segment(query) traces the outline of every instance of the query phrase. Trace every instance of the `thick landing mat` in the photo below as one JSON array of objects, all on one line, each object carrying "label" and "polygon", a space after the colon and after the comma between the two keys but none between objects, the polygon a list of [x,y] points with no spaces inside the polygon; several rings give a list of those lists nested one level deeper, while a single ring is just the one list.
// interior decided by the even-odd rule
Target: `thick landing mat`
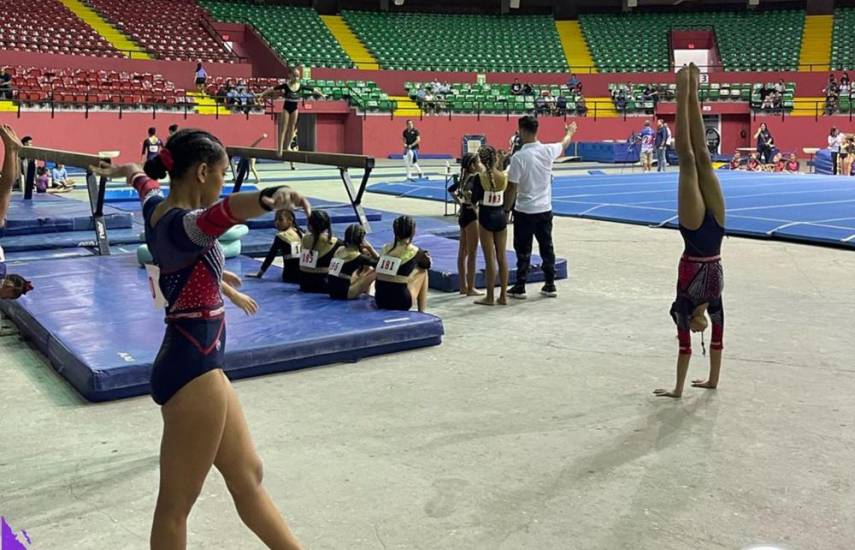
[{"label": "thick landing mat", "polygon": [[[31,279],[38,290],[16,301],[3,301],[0,307],[48,358],[52,366],[89,401],[104,401],[149,393],[150,368],[164,333],[162,313],[153,307],[144,270],[138,268],[134,256],[64,259],[60,278],[51,262],[31,262],[16,266],[16,271]],[[442,321],[435,316],[413,312],[392,312],[377,310],[371,299],[344,302],[332,301],[326,296],[301,294],[293,285],[283,285],[273,273],[265,280],[244,279],[244,291],[253,296],[260,305],[259,314],[249,319],[229,304],[226,355],[226,373],[234,379],[358,359],[369,356],[439,344],[443,333]],[[226,268],[240,275],[258,270],[258,261],[242,257],[227,262]],[[123,307],[115,308],[118,299]]]},{"label": "thick landing mat", "polygon": [[[811,174],[795,175],[718,171],[727,206],[727,234],[732,235],[778,239],[855,248],[855,179]],[[553,210],[556,215],[578,217],[673,228],[677,227],[677,187],[678,171],[673,168],[669,172],[646,174],[638,173],[580,177],[555,177],[553,187]],[[444,201],[446,193],[439,182],[428,182],[376,184],[368,189],[372,192]]]},{"label": "thick landing mat", "polygon": [[[4,236],[0,241],[0,245],[8,252],[21,252],[37,250],[45,250],[95,246],[95,237],[94,230],[87,231],[71,231],[55,233],[39,233],[30,235]],[[108,237],[111,245],[124,245],[139,244],[144,241],[139,237],[144,230],[142,225],[136,224],[130,228],[108,230]]]},{"label": "thick landing mat", "polygon": [[[26,201],[19,196],[13,197],[7,215],[5,235],[9,236],[72,231],[94,230],[89,203],[82,201],[49,195],[36,195],[32,200]],[[108,229],[131,228],[133,221],[133,215],[105,205],[104,211],[105,219]]]}]

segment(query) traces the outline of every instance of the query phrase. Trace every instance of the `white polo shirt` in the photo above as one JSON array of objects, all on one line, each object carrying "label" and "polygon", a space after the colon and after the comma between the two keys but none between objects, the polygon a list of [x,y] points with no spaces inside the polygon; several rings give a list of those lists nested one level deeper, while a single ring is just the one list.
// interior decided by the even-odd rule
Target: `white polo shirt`
[{"label": "white polo shirt", "polygon": [[538,141],[526,144],[516,153],[512,156],[507,179],[517,185],[517,194],[515,210],[527,214],[535,214],[547,212],[552,210],[552,198],[551,193],[553,176],[552,171],[554,161],[563,154],[562,143],[543,144]]}]

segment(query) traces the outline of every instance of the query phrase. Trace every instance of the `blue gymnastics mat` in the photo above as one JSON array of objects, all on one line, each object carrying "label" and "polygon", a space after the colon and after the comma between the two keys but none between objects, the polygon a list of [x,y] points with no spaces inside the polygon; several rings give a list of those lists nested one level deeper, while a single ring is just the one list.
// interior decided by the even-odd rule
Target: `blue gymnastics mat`
[{"label": "blue gymnastics mat", "polygon": [[[139,200],[137,191],[125,185],[124,187],[115,189],[108,189],[105,193],[105,203],[122,202],[134,200],[135,201]],[[233,183],[224,185],[220,196],[225,197],[233,192]],[[259,191],[255,185],[245,184],[241,188],[241,192]],[[161,184],[161,190],[164,196],[168,196],[169,192],[169,186],[165,184]]]},{"label": "blue gymnastics mat", "polygon": [[[19,196],[12,197],[6,221],[5,235],[10,236],[73,231],[94,231],[89,203],[83,201],[43,194],[35,195],[33,199],[28,201]],[[108,229],[131,228],[133,221],[133,215],[105,205],[104,216]]]},{"label": "blue gymnastics mat", "polygon": [[[40,233],[28,235],[11,236],[7,235],[0,239],[0,244],[6,252],[19,252],[96,246],[94,230],[87,231],[72,231],[53,233]],[[145,228],[139,224],[135,224],[129,228],[107,230],[110,245],[121,245],[140,244],[144,240],[140,237]]]},{"label": "blue gymnastics mat", "polygon": [[[37,291],[16,301],[4,300],[0,307],[49,360],[54,369],[90,401],[103,401],[147,394],[151,366],[164,333],[163,312],[154,308],[149,293],[145,271],[137,266],[135,257],[114,256],[67,259],[62,261],[61,276],[57,276],[57,266],[52,262],[33,262],[16,265],[16,271],[32,280]],[[377,310],[370,298],[352,301],[334,301],[325,296],[303,294],[293,285],[282,284],[272,272],[266,280],[244,279],[243,291],[254,297],[261,307],[255,317],[247,317],[228,303],[227,318],[226,374],[234,379],[339,362],[350,362],[369,356],[440,344],[443,333],[442,320],[432,315],[408,312]],[[240,275],[256,271],[260,263],[245,256],[226,262],[226,268]],[[117,299],[121,299],[122,307],[116,308]]]},{"label": "blue gymnastics mat", "polygon": [[[813,174],[799,175],[717,171],[727,203],[727,234],[732,235],[790,240],[802,242],[855,248],[855,179]],[[555,177],[553,185],[553,211],[557,215],[677,228],[677,170],[664,173],[608,175],[577,177]],[[385,182],[368,188],[372,192],[443,201],[446,193],[441,182]]]}]

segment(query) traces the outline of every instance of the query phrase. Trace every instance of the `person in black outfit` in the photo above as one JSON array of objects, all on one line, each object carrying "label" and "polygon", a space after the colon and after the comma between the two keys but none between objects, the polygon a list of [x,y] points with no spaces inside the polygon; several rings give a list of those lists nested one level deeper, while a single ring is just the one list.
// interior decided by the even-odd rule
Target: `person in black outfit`
[{"label": "person in black outfit", "polygon": [[406,180],[412,180],[412,168],[415,167],[419,174],[419,179],[427,179],[418,163],[419,159],[419,149],[421,141],[420,136],[420,132],[415,128],[412,120],[408,120],[406,128],[402,133],[405,148],[403,154],[406,167]]},{"label": "person in black outfit", "polygon": [[458,221],[460,230],[459,239],[458,261],[459,291],[461,295],[474,296],[482,295],[475,288],[476,265],[479,237],[477,218],[477,211],[472,201],[472,194],[473,184],[481,169],[478,155],[473,153],[466,153],[461,161],[461,172],[452,185],[448,188],[448,192],[459,206]]},{"label": "person in black outfit", "polygon": [[355,299],[364,294],[368,293],[376,278],[374,268],[377,264],[379,255],[370,243],[365,238],[366,234],[365,230],[360,224],[352,224],[345,230],[344,246],[337,249],[330,264],[327,283],[330,298],[342,300]]},{"label": "person in black outfit", "polygon": [[284,152],[286,145],[291,143],[293,139],[299,114],[298,109],[299,104],[302,100],[304,93],[309,93],[316,97],[325,98],[324,94],[310,86],[303,86],[301,82],[301,73],[298,66],[290,66],[287,81],[266,90],[259,97],[260,101],[269,96],[281,95],[284,100],[283,111],[277,116],[278,140],[278,151],[280,155]]},{"label": "person in black outfit", "polygon": [[8,68],[4,67],[0,71],[0,99],[5,99],[9,100],[13,99],[12,82],[12,75],[8,72]]},{"label": "person in black outfit", "polygon": [[760,124],[760,126],[754,137],[757,141],[756,149],[760,156],[763,164],[767,164],[771,162],[774,144],[774,140],[765,122]]},{"label": "person in black outfit", "polygon": [[278,255],[283,259],[282,282],[300,284],[300,259],[302,238],[304,234],[297,221],[293,210],[283,209],[276,212],[275,225],[278,232],[264,261],[259,271],[250,277],[262,278]]},{"label": "person in black outfit", "polygon": [[515,78],[510,88],[510,93],[513,95],[521,95],[523,91],[523,87],[518,78]]}]

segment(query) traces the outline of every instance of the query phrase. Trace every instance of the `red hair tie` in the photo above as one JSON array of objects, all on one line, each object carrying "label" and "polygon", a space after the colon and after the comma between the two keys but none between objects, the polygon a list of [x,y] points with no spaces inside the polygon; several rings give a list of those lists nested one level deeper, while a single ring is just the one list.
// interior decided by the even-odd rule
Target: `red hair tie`
[{"label": "red hair tie", "polygon": [[167,170],[167,171],[171,172],[174,166],[174,160],[169,150],[165,148],[162,148],[159,154],[160,159],[162,163]]}]

